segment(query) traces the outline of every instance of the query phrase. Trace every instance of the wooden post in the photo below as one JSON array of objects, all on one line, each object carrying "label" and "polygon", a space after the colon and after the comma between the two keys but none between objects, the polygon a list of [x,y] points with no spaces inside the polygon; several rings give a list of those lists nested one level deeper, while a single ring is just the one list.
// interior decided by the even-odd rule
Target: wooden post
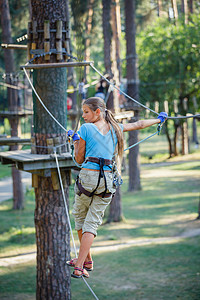
[{"label": "wooden post", "polygon": [[[44,51],[45,53],[50,51],[50,24],[49,20],[45,20],[44,23]],[[45,56],[45,60],[50,60],[50,55],[48,54],[46,55]]]},{"label": "wooden post", "polygon": [[48,148],[48,154],[52,154],[53,152],[53,147],[54,145],[53,138],[50,138],[46,140],[47,144],[47,147],[51,147],[52,148]]},{"label": "wooden post", "polygon": [[[66,51],[66,52],[70,54],[70,42],[69,44],[70,38],[70,32],[69,23],[67,20],[66,24],[66,28],[65,26],[66,30],[66,33],[64,43],[64,47]],[[68,56],[66,55],[64,55],[65,59],[66,62],[68,60]]]},{"label": "wooden post", "polygon": [[30,52],[31,48],[31,32],[32,22],[29,22],[28,25],[27,36],[28,34],[27,49],[27,55],[29,61],[31,58]]},{"label": "wooden post", "polygon": [[57,54],[57,60],[61,60],[63,59],[62,48],[62,21],[60,20],[59,19],[56,23],[57,26],[56,31],[56,40],[57,38],[56,45],[56,50],[59,52],[61,53]]}]

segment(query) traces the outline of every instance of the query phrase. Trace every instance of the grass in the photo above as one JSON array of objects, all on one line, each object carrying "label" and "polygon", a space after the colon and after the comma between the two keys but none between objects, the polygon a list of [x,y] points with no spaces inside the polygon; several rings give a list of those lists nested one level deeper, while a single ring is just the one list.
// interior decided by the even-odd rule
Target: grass
[{"label": "grass", "polygon": [[[93,247],[95,267],[88,282],[100,299],[119,299],[144,300],[167,299],[195,300],[199,299],[200,289],[200,250],[199,246],[200,236],[180,237],[183,233],[192,231],[199,228],[199,220],[196,220],[198,209],[200,191],[199,190],[200,161],[193,161],[189,159],[185,161],[179,161],[174,164],[148,164],[143,166],[141,171],[142,191],[133,193],[127,192],[128,179],[125,175],[122,187],[122,201],[124,217],[124,222],[118,223],[106,224],[100,227]],[[35,259],[26,260],[26,256],[22,256],[22,260],[19,264],[14,258],[20,258],[19,254],[35,251],[34,220],[34,198],[33,191],[29,191],[26,195],[26,207],[24,211],[18,212],[12,211],[12,201],[7,201],[0,204],[0,262],[8,262],[9,256],[14,256],[7,265],[0,265],[0,299],[35,300]],[[93,299],[92,295],[82,280],[71,280],[72,299]],[[73,197],[71,188],[71,202]],[[197,159],[200,154],[195,154]],[[72,227],[74,222],[72,218]],[[111,246],[106,248],[102,246]]]},{"label": "grass", "polygon": [[4,165],[0,164],[0,179],[11,176],[11,167],[9,167],[6,165]]}]

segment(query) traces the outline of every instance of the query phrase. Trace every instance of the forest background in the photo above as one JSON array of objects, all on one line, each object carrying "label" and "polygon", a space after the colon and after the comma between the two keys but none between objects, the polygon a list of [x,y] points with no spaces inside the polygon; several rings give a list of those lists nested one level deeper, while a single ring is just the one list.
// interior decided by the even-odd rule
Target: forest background
[{"label": "forest background", "polygon": [[[197,113],[200,105],[199,96],[199,31],[200,23],[198,2],[190,1],[136,1],[135,19],[136,23],[136,49],[137,57],[133,57],[137,62],[139,95],[131,95],[144,104],[157,111],[165,110],[172,116],[191,114]],[[72,54],[80,59],[91,59],[96,67],[104,74],[108,71],[105,64],[105,49],[111,46],[105,44],[103,29],[105,25],[104,18],[105,9],[111,1],[94,1],[70,1],[70,9]],[[163,130],[167,137],[169,153],[168,157],[172,157],[187,154],[194,149],[193,145],[198,146],[197,124],[198,118],[191,121],[183,120],[169,120]],[[126,45],[129,38],[125,29],[125,10],[124,1],[112,1],[113,6],[120,6],[120,30],[118,31],[120,43],[120,53],[117,60],[111,55],[111,63],[118,62],[117,69],[120,86],[126,89],[127,63],[131,57],[127,57]],[[14,43],[26,44],[26,40],[18,38],[26,35],[29,18],[29,10],[28,1],[9,1],[11,15],[12,37]],[[99,75],[89,72],[85,75],[82,70],[74,72],[74,83],[68,75],[68,85],[76,89],[84,74],[89,85],[87,92],[89,97],[95,94],[95,87],[90,84],[95,80],[99,80]],[[19,71],[19,66],[27,61],[26,53],[22,51],[14,51],[16,74],[23,76]],[[1,83],[4,83],[5,69],[3,53],[1,49],[0,60]],[[141,118],[152,117],[156,116],[142,109],[139,113]],[[4,95],[0,103],[2,110],[6,109],[7,103]],[[9,123],[5,120],[3,131],[9,134]],[[17,238],[22,235],[24,240],[24,232],[22,227],[17,234]],[[5,93],[5,89],[1,88],[1,97]],[[191,131],[188,131],[188,123],[191,127]],[[153,161],[150,155],[146,159]],[[9,234],[17,233],[11,230]],[[150,129],[145,132],[152,133]],[[143,147],[143,153],[147,152]],[[193,165],[194,170],[197,167]],[[110,237],[111,240],[116,238]]]}]

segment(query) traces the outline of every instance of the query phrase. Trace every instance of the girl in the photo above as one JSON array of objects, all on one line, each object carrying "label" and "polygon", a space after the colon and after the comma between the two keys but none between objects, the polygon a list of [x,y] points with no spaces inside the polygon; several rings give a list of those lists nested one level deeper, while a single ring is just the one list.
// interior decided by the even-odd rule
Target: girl
[{"label": "girl", "polygon": [[167,114],[163,112],[159,114],[157,119],[140,120],[133,123],[121,124],[117,123],[111,111],[107,110],[105,103],[101,98],[93,97],[85,100],[82,104],[83,115],[82,116],[85,122],[80,128],[79,135],[71,130],[68,131],[68,136],[72,136],[74,142],[75,156],[76,161],[82,165],[80,173],[75,185],[75,201],[73,209],[73,214],[75,218],[75,229],[77,230],[80,243],[80,248],[78,258],[67,262],[68,265],[74,267],[74,272],[70,275],[76,278],[89,277],[88,271],[93,270],[93,263],[90,249],[94,239],[97,234],[97,227],[101,224],[105,209],[111,201],[116,189],[113,185],[112,160],[116,147],[118,156],[122,159],[123,151],[123,132],[141,129],[163,122],[167,119]]}]

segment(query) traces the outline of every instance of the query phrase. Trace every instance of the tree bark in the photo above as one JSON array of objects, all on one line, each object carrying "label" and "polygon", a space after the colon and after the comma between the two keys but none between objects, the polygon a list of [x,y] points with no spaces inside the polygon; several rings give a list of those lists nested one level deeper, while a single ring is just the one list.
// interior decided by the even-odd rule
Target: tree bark
[{"label": "tree bark", "polygon": [[181,125],[182,141],[182,155],[187,155],[189,152],[189,146],[188,131],[188,125],[187,120],[185,121],[183,121]]},{"label": "tree bark", "polygon": [[111,38],[112,36],[111,31],[110,17],[111,5],[111,0],[102,0],[103,11],[102,16],[103,31],[104,45],[104,60],[105,70],[108,75],[109,73],[110,78],[112,78],[111,61]]},{"label": "tree bark", "polygon": [[[2,27],[2,42],[7,44],[12,43],[11,30],[11,22],[9,5],[8,0],[0,0],[1,25]],[[13,166],[12,167],[13,193],[13,209],[24,209],[24,199],[22,182],[21,177],[21,172]],[[9,49],[5,49],[4,52],[5,71],[6,75],[6,83],[12,85],[16,85],[15,79],[15,75],[14,54],[13,50]],[[8,88],[7,91],[8,109],[11,111],[18,111],[18,95],[16,89]],[[14,118],[9,118],[11,129],[11,136],[18,136],[18,132],[20,127],[18,115]],[[18,150],[18,146],[16,145],[9,148],[13,151]]]},{"label": "tree bark", "polygon": [[114,77],[118,79],[119,81],[115,83],[118,85],[120,81],[121,75],[121,70],[120,51],[120,44],[119,37],[121,34],[121,30],[120,13],[120,9],[119,0],[114,0],[113,2],[112,0],[111,13],[111,18],[112,36],[114,53],[115,60],[112,62],[116,64],[116,65],[114,68],[118,74],[117,73]]},{"label": "tree bark", "polygon": [[175,0],[171,0],[172,6],[172,7],[173,8],[175,23],[177,19],[178,21],[178,16],[177,1]]},{"label": "tree bark", "polygon": [[109,215],[107,219],[107,223],[114,222],[118,222],[122,221],[122,217],[121,196],[121,190],[120,186],[119,186],[116,191],[116,193],[112,200],[110,204],[109,211]]},{"label": "tree bark", "polygon": [[[53,173],[57,173],[57,169],[51,170],[51,169],[46,172],[45,176],[38,176],[38,185],[35,189],[36,202],[35,217],[37,252],[37,287],[36,300],[51,299],[58,300],[67,299],[71,299],[70,284],[70,271],[66,264],[66,260],[70,258],[70,237],[69,230],[64,203],[60,187],[54,188],[52,179]],[[66,104],[67,75],[66,68],[52,68],[50,69],[42,69],[34,70],[33,79],[33,83],[36,90],[44,103],[48,109],[61,124],[66,128],[67,118],[67,102]],[[34,134],[37,153],[42,154],[48,153],[47,144],[47,139],[51,138],[59,140],[59,144],[66,143],[66,132],[55,122],[41,105],[33,94],[34,102]],[[51,29],[56,28],[56,22],[61,19],[63,23],[67,21],[66,16],[67,3],[65,0],[59,1],[42,1],[32,0],[32,21],[37,21],[37,29],[44,29],[44,20],[49,20]],[[68,203],[70,174],[69,171],[62,171],[61,169],[65,186],[64,191]],[[42,34],[38,34],[36,41],[37,49],[44,49],[44,38]],[[51,48],[56,49],[56,37],[55,33],[51,32],[50,40]],[[56,62],[56,55],[51,55],[50,62]],[[62,152],[66,151],[65,147],[57,148],[58,152]],[[35,61],[40,63],[44,62],[44,57]]]},{"label": "tree bark", "polygon": [[189,10],[190,14],[193,14],[193,0],[189,0],[189,4],[188,7],[189,5]]},{"label": "tree bark", "polygon": [[173,155],[172,142],[172,141],[170,137],[167,122],[166,124],[166,134],[168,142],[169,148],[169,157],[170,159]]},{"label": "tree bark", "polygon": [[182,0],[182,11],[184,15],[185,23],[186,24],[188,24],[188,4],[187,0]]},{"label": "tree bark", "polygon": [[[86,22],[86,32],[85,49],[85,61],[89,61],[90,59],[90,46],[91,40],[90,36],[92,28],[93,9],[94,0],[89,0],[88,3],[88,14]],[[84,78],[87,78],[87,76],[89,73],[89,67],[85,67],[84,72]]]},{"label": "tree bark", "polygon": [[[113,79],[118,86],[119,82],[119,73],[117,65],[117,54],[119,58],[119,46],[117,50],[117,41],[119,39],[116,22],[117,22],[116,12],[116,5],[115,5],[117,1],[114,1],[114,8],[111,8],[111,1],[102,0],[103,10],[103,16],[102,14],[103,22],[104,50],[104,61],[106,72],[110,77],[110,79]],[[120,222],[122,219],[122,214],[121,197],[120,188],[118,188],[114,197],[109,207],[109,214],[107,222]],[[119,105],[118,94],[115,88],[111,93],[108,99],[107,104],[108,109],[111,109],[115,114],[119,109]],[[114,16],[113,17],[112,10],[115,10]]]},{"label": "tree bark", "polygon": [[198,145],[199,144],[198,139],[197,131],[196,118],[193,118],[192,127],[192,141],[196,144]]},{"label": "tree bark", "polygon": [[[140,176],[140,167],[139,150],[139,146],[136,146],[129,150],[129,157],[128,155],[129,163],[129,183],[128,190],[131,191],[137,191],[142,189],[141,185]],[[136,129],[135,131],[131,131],[129,134],[129,146],[130,146],[138,142],[138,132]],[[136,112],[135,113],[135,118],[130,120],[130,122],[133,122],[138,120],[138,116]]]},{"label": "tree bark", "polygon": [[[137,67],[136,44],[135,45],[136,32],[135,15],[136,5],[135,1],[129,0],[125,0],[125,20],[126,30],[125,28],[126,36],[126,50],[127,64],[126,68],[127,72],[127,94],[129,95],[138,101],[139,99],[139,83]],[[140,177],[139,158],[139,145],[129,150],[129,191],[137,190],[141,189]],[[138,106],[133,101],[129,100],[128,101],[127,109],[133,109],[135,116],[134,120],[136,121],[139,119],[139,115]],[[129,146],[138,142],[138,131],[133,131],[129,133]],[[130,121],[133,122],[133,120]]]}]

